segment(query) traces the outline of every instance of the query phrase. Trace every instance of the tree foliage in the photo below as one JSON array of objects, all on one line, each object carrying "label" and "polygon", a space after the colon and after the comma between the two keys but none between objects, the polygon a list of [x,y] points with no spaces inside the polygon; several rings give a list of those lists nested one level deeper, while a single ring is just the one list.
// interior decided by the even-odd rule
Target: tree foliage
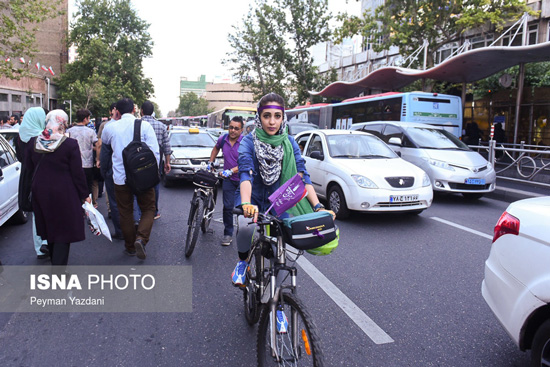
[{"label": "tree foliage", "polygon": [[148,32],[149,24],[139,17],[129,1],[121,0],[78,0],[76,18],[71,27],[69,42],[77,47],[78,56],[74,62],[67,65],[67,69],[58,80],[59,90],[62,99],[71,99],[74,107],[73,111],[79,108],[87,108],[96,115],[108,115],[109,105],[122,97],[130,97],[139,105],[153,93],[153,86],[151,80],[144,77],[142,62],[144,58],[151,56],[153,42]]},{"label": "tree foliage", "polygon": [[203,98],[199,98],[194,92],[189,92],[180,97],[179,105],[176,111],[176,115],[181,116],[195,116],[206,115],[214,110],[208,108],[208,101]]},{"label": "tree foliage", "polygon": [[428,64],[428,68],[434,65],[434,53],[445,44],[460,40],[466,30],[477,29],[482,33],[502,30],[506,22],[518,19],[525,12],[536,14],[521,0],[433,0],[427,1],[405,0],[386,0],[384,5],[380,6],[372,13],[367,9],[363,17],[351,16],[341,13],[338,17],[343,23],[334,33],[336,43],[342,42],[343,38],[355,35],[362,35],[365,43],[371,40],[378,40],[371,42],[375,51],[387,50],[392,46],[397,46],[401,55],[405,57],[410,55],[421,46],[426,39],[428,46]]},{"label": "tree foliage", "polygon": [[8,58],[13,59],[23,57],[28,59],[33,58],[37,50],[35,44],[35,35],[38,30],[39,24],[49,17],[55,17],[64,13],[57,10],[61,0],[47,2],[43,0],[2,0],[0,3],[0,27],[2,34],[0,38],[0,75],[12,79],[16,79],[28,73],[28,69],[24,68],[14,68]]},{"label": "tree foliage", "polygon": [[327,11],[327,0],[257,0],[255,7],[251,7],[247,16],[243,19],[242,26],[234,28],[234,32],[227,37],[233,49],[225,63],[233,67],[234,74],[243,85],[250,87],[257,99],[266,93],[275,92],[287,100],[292,100],[296,103],[303,104],[309,99],[309,91],[324,86],[327,80],[320,77],[309,50],[314,45],[327,39],[330,34],[328,27],[330,15]]}]

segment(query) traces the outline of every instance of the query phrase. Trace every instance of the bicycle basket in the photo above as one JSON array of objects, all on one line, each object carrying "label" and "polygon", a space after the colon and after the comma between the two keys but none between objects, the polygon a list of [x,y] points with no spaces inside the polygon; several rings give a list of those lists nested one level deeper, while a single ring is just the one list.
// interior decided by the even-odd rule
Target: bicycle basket
[{"label": "bicycle basket", "polygon": [[199,170],[194,174],[193,178],[193,182],[198,185],[208,187],[212,187],[217,183],[218,179],[214,173],[204,170]]},{"label": "bicycle basket", "polygon": [[336,228],[331,214],[326,211],[320,211],[315,213],[306,214],[295,217],[283,219],[283,229],[285,233],[285,241],[292,246],[300,250],[308,250],[324,246],[337,238]]}]

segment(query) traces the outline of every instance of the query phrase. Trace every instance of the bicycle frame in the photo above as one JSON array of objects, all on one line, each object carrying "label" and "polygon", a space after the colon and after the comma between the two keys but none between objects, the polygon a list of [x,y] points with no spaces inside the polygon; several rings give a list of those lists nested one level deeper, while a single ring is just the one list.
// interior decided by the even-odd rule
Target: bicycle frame
[{"label": "bicycle frame", "polygon": [[[206,219],[211,219],[215,210],[215,205],[213,205],[212,210],[208,210],[209,204],[213,200],[214,194],[214,189],[217,189],[217,186],[209,188],[195,184],[197,187],[195,188],[193,197],[191,202],[194,206],[195,200],[203,200],[205,213],[203,215],[203,221]],[[193,218],[188,218],[188,225],[192,219]]]}]

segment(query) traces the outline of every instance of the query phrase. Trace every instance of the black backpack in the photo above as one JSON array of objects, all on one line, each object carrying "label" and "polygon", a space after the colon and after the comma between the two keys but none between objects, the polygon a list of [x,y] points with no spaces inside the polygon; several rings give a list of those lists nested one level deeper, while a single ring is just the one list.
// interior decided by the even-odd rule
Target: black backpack
[{"label": "black backpack", "polygon": [[135,194],[140,194],[154,187],[160,182],[158,164],[155,155],[146,143],[142,142],[140,137],[141,119],[136,119],[134,123],[134,136],[132,141],[126,146],[122,152],[123,162],[126,175],[126,183]]}]

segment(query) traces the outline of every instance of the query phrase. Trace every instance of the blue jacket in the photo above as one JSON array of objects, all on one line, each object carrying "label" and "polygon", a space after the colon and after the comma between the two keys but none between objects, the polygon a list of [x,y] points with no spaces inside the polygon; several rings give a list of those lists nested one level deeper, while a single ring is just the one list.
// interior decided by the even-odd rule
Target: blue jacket
[{"label": "blue jacket", "polygon": [[[259,165],[254,148],[253,138],[252,134],[247,134],[242,140],[240,144],[239,151],[238,165],[239,169],[240,182],[247,181],[251,181],[252,185],[252,190],[251,203],[258,206],[260,212],[265,212],[271,204],[268,198],[271,194],[279,188],[281,183],[280,179],[271,186],[265,185],[261,177],[259,170]],[[303,172],[303,181],[307,184],[311,184],[311,180],[305,166],[305,161],[301,155],[299,147],[292,136],[288,137],[292,145],[296,162],[297,172]],[[240,205],[241,201],[240,194],[240,190],[237,190],[235,206]]]}]

